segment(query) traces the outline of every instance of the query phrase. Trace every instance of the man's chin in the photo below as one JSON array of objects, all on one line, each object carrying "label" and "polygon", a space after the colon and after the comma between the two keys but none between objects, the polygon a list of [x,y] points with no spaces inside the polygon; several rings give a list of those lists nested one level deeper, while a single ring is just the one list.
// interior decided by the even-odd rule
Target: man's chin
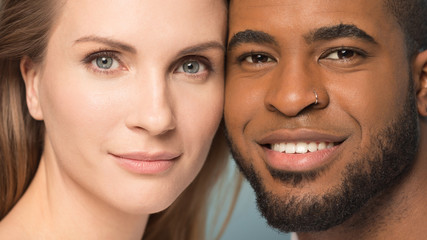
[{"label": "man's chin", "polygon": [[[321,195],[305,192],[303,191],[309,189],[310,184],[309,179],[299,182],[299,186],[298,191],[276,192],[267,190],[261,178],[257,175],[251,166],[253,173],[248,179],[256,194],[257,205],[259,210],[270,226],[275,228],[283,232],[302,232],[323,231],[342,223],[352,215],[357,209],[352,209],[347,207],[346,199],[341,197],[341,191],[332,192],[328,192]],[[282,182],[282,183],[292,188],[294,184]],[[301,179],[297,175],[295,179]],[[348,193],[348,190],[343,191]]]},{"label": "man's chin", "polygon": [[[235,145],[231,144],[233,156],[241,171],[246,177],[256,193],[258,207],[262,215],[266,218],[269,225],[283,232],[315,232],[327,230],[344,222],[363,207],[371,199],[377,196],[383,191],[398,183],[412,167],[418,145],[419,138],[417,130],[417,117],[416,112],[405,112],[394,123],[378,132],[372,139],[369,149],[355,149],[352,162],[345,167],[339,175],[343,179],[335,186],[330,186],[329,191],[322,194],[315,194],[302,191],[289,191],[289,194],[279,193],[267,189],[264,185],[264,180],[251,163],[251,159],[244,159],[237,150]],[[319,174],[330,174],[326,168],[325,172],[309,175],[304,177],[291,175],[277,172],[271,176],[291,188],[297,186],[298,190],[310,188],[310,184],[320,180]],[[292,192],[302,192],[297,195],[292,195]],[[293,181],[296,179],[303,179],[300,181]],[[275,188],[279,191],[284,188]]]},{"label": "man's chin", "polygon": [[[322,194],[304,193],[304,189],[309,189],[310,183],[306,181],[297,191],[290,191],[286,194],[266,190],[263,184],[263,180],[255,173],[249,180],[256,193],[257,203],[258,209],[265,218],[270,226],[284,232],[315,232],[324,231],[341,224],[349,219],[364,206],[371,199],[377,196],[384,190],[395,184],[399,184],[400,180],[410,168],[411,164],[401,165],[399,173],[388,171],[394,178],[375,178],[373,172],[380,173],[376,170],[384,169],[383,162],[370,162],[370,168],[374,172],[363,170],[363,161],[358,162],[348,166],[342,176],[346,176],[339,186],[331,188],[331,190]],[[296,192],[299,194],[291,195]],[[377,180],[376,184],[372,183]]]}]

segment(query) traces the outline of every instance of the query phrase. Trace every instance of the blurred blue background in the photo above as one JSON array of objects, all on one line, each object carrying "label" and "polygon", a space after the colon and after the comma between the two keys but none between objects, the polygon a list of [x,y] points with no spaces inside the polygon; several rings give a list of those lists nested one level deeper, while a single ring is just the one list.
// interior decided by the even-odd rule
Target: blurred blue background
[{"label": "blurred blue background", "polygon": [[245,181],[236,206],[229,224],[224,233],[221,240],[238,240],[242,239],[249,240],[290,240],[290,235],[281,233],[269,227],[264,219],[259,213],[256,207],[256,202],[254,193],[252,189],[249,184]]},{"label": "blurred blue background", "polygon": [[[224,233],[220,239],[224,240],[290,240],[290,234],[280,233],[267,225],[265,219],[260,214],[257,209],[255,195],[249,183],[245,180],[243,183],[241,191],[238,198],[236,206],[233,212],[229,223]],[[219,204],[219,206],[212,203],[209,212],[210,218],[216,214],[220,214],[219,218],[222,219],[226,216],[229,204],[227,203],[223,205]],[[230,165],[228,169],[229,176],[233,176],[237,172],[234,160],[230,159]],[[207,231],[209,237],[206,239],[214,239],[213,234],[209,235],[209,231]],[[235,187],[230,184],[230,188]],[[219,208],[221,212],[217,212]],[[216,229],[218,229],[217,225]]]}]

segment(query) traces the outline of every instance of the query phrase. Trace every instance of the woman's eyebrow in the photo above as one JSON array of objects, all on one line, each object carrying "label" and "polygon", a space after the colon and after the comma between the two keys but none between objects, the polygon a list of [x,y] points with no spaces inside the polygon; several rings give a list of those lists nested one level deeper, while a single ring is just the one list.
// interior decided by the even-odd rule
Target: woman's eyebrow
[{"label": "woman's eyebrow", "polygon": [[[128,52],[132,53],[136,53],[137,52],[136,48],[132,46],[122,42],[112,39],[104,37],[94,36],[86,36],[81,38],[80,38],[75,41],[74,44],[85,42],[95,42],[104,44]],[[225,52],[225,48],[224,45],[219,42],[213,41],[197,44],[193,46],[188,47],[180,51],[178,55],[185,55],[202,51],[207,50],[213,48],[217,48]]]},{"label": "woman's eyebrow", "polygon": [[104,44],[114,48],[120,49],[120,50],[132,53],[136,53],[137,52],[136,48],[132,46],[127,44],[110,38],[96,36],[90,35],[92,36],[86,36],[75,40],[73,45],[76,44],[84,42],[95,42]]},{"label": "woman's eyebrow", "polygon": [[211,41],[203,43],[202,43],[187,47],[178,52],[178,55],[186,55],[203,51],[211,49],[218,49],[224,52],[225,52],[225,46],[219,42],[215,41]]}]

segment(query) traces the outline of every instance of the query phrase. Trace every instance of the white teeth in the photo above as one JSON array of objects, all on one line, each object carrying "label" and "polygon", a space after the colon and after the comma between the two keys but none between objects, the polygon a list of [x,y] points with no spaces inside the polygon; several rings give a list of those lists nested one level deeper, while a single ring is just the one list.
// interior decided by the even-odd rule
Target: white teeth
[{"label": "white teeth", "polygon": [[280,143],[280,146],[279,144],[280,147],[279,146],[280,151],[281,152],[285,152],[286,150],[286,143]]},{"label": "white teeth", "polygon": [[272,143],[271,148],[273,151],[282,152],[284,151],[281,151],[280,146],[280,144],[273,144]]},{"label": "white teeth", "polygon": [[295,143],[287,143],[286,146],[286,153],[295,153],[296,151],[296,147]]},{"label": "white teeth", "polygon": [[280,152],[285,152],[286,150],[286,143],[282,143],[278,144],[273,144],[272,146],[272,150]]},{"label": "white teeth", "polygon": [[308,145],[308,151],[310,152],[314,152],[318,150],[318,144],[314,142],[310,142]]},{"label": "white teeth", "polygon": [[271,149],[274,151],[291,154],[297,153],[299,154],[303,154],[309,152],[314,152],[329,148],[331,148],[336,145],[335,144],[331,142],[298,142],[294,143],[290,142],[291,143],[281,143],[271,144]]},{"label": "white teeth", "polygon": [[306,153],[308,150],[308,144],[303,142],[300,142],[296,144],[296,153]]}]

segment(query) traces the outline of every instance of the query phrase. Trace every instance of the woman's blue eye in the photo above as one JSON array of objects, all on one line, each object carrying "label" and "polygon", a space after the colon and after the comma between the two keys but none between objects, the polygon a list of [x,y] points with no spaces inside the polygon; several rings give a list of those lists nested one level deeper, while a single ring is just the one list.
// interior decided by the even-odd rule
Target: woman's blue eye
[{"label": "woman's blue eye", "polygon": [[114,59],[110,57],[99,57],[95,59],[97,67],[98,67],[102,69],[109,69],[113,66],[114,62]]},{"label": "woman's blue eye", "polygon": [[109,74],[116,73],[119,71],[126,71],[127,69],[126,64],[125,66],[121,60],[120,55],[120,54],[116,52],[112,51],[106,51],[101,51],[89,54],[82,61],[87,68],[95,72],[96,73]]},{"label": "woman's blue eye", "polygon": [[209,67],[199,60],[189,59],[190,60],[183,61],[176,70],[176,72],[180,73],[193,74],[198,74],[202,72],[204,72],[208,70],[207,68]]},{"label": "woman's blue eye", "polygon": [[184,72],[192,74],[199,72],[200,68],[200,64],[196,61],[188,61],[186,62],[182,65],[183,71]]},{"label": "woman's blue eye", "polygon": [[120,63],[113,57],[105,56],[100,56],[93,59],[92,62],[93,67],[103,70],[111,70],[116,69],[120,67]]}]

